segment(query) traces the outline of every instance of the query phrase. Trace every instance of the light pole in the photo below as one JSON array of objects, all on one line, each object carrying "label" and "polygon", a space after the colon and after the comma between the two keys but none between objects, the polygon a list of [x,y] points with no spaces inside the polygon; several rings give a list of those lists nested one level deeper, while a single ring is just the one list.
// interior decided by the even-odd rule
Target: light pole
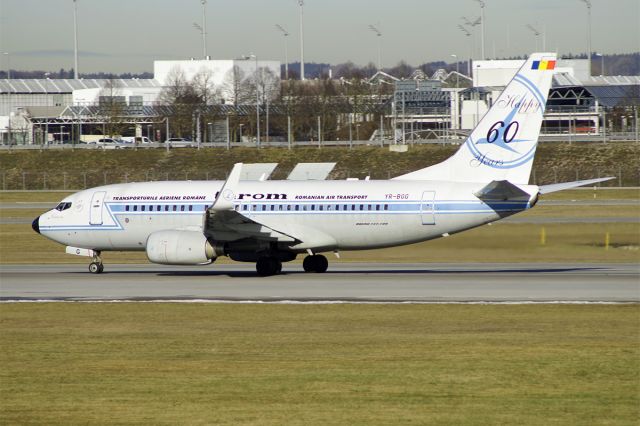
[{"label": "light pole", "polygon": [[197,23],[194,22],[193,25],[194,28],[200,32],[203,38],[203,59],[206,59],[205,32],[202,26]]},{"label": "light pole", "polygon": [[7,79],[11,79],[11,72],[10,57],[10,53],[8,52],[3,52],[3,56],[4,54],[7,58]]},{"label": "light pole", "polygon": [[373,25],[369,25],[369,27],[368,27],[371,31],[375,33],[378,40],[378,70],[381,70],[381,40],[382,34],[378,27],[377,27]]},{"label": "light pole", "polygon": [[203,49],[203,59],[207,60],[207,53],[206,38],[207,34],[206,15],[206,7],[207,1],[205,0],[201,0],[202,8],[202,27]]},{"label": "light pole", "polygon": [[539,47],[538,43],[538,39],[540,35],[540,33],[536,28],[529,24],[527,24],[526,27],[534,34],[535,38],[535,50],[538,51]]},{"label": "light pole", "polygon": [[[471,69],[472,53],[473,47],[472,43],[469,43],[469,49],[470,53],[469,55],[469,59],[467,63],[467,74],[470,78],[471,76]],[[469,39],[470,40],[471,33],[463,26],[462,25],[458,25],[458,27]]]},{"label": "light pole", "polygon": [[260,109],[259,111],[260,101],[259,83],[258,74],[258,60],[257,55],[251,54],[250,55],[242,57],[246,60],[255,59],[255,72],[254,76],[255,80],[256,98],[256,126],[257,130],[256,135],[256,143],[259,148],[260,144]]},{"label": "light pole", "polygon": [[79,74],[78,69],[78,48],[77,25],[77,0],[73,0],[74,10],[73,16],[74,18],[74,78],[77,79]]},{"label": "light pole", "polygon": [[485,4],[483,0],[475,0],[480,4],[481,12],[481,46],[481,56],[482,60],[485,60]]},{"label": "light pole", "polygon": [[289,33],[285,28],[278,24],[276,24],[276,28],[282,33],[284,37],[285,59],[285,80],[289,80],[288,61],[288,46],[287,39],[289,35]]},{"label": "light pole", "polygon": [[451,57],[455,58],[456,62],[456,88],[459,88],[459,63],[458,58],[456,54],[451,54]]},{"label": "light pole", "polygon": [[[482,17],[479,17],[473,21],[473,22],[466,18],[467,17],[462,17],[463,20],[466,26],[470,28],[471,31],[475,31],[474,28],[479,25],[480,25],[482,21]],[[471,57],[473,58],[477,52],[475,51],[476,47],[475,42],[476,44],[476,39],[475,34],[473,38],[472,49],[472,53]],[[469,70],[469,76],[471,76],[471,70]]]},{"label": "light pole", "polygon": [[301,80],[305,80],[304,57],[304,14],[303,12],[304,0],[297,0],[300,7],[300,58],[301,72],[300,76]]},{"label": "light pole", "polygon": [[591,5],[591,0],[581,0],[587,7],[587,50],[588,70],[588,74],[589,78],[592,74],[591,63],[591,9],[592,3]]}]

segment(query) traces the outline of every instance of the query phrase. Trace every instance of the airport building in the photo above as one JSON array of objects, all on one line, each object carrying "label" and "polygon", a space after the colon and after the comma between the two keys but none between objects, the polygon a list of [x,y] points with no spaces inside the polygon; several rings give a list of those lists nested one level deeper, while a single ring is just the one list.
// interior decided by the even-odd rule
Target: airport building
[{"label": "airport building", "polygon": [[[278,97],[280,89],[280,63],[276,61],[257,61],[253,58],[236,60],[154,61],[154,79],[105,80],[83,79],[40,79],[26,80],[8,79],[0,80],[0,141],[4,144],[38,144],[72,140],[90,141],[108,133],[106,127],[114,116],[113,105],[119,106],[119,131],[160,141],[170,136],[168,117],[174,113],[163,98],[163,92],[182,81],[204,84],[213,89],[205,110],[200,111],[209,117],[206,125],[197,125],[208,135],[191,135],[203,141],[223,141],[225,132],[224,117],[233,114],[250,118],[256,114],[256,79],[262,95],[262,102],[268,104]],[[401,80],[383,72],[378,73],[367,83],[392,85],[395,89],[389,98],[377,97],[377,111],[382,112],[379,128],[370,138],[405,143],[418,139],[442,139],[463,137],[475,126],[522,64],[523,60],[491,61],[473,61],[473,77],[439,70],[431,79],[418,70],[410,79]],[[637,128],[637,107],[640,103],[640,76],[620,77],[588,77],[587,60],[559,60],[548,101],[542,131],[543,135],[590,135],[596,137],[607,131],[631,131]],[[239,82],[252,87],[252,95],[246,92],[239,96]],[[278,105],[271,105],[271,115],[286,114]],[[339,110],[342,116],[350,112]]]},{"label": "airport building", "polygon": [[[473,62],[473,75],[468,88],[453,87],[456,77],[439,71],[430,81],[396,81],[391,116],[396,123],[396,138],[404,134],[404,140],[430,136],[442,138],[454,137],[468,133],[479,121],[522,65],[524,60],[490,60]],[[542,135],[585,135],[600,136],[603,132],[602,123],[606,124],[607,128],[626,132],[636,128],[637,108],[640,104],[640,76],[618,76],[592,77],[588,76],[587,60],[559,60],[548,99],[543,124]],[[619,117],[607,119],[607,112],[617,108],[623,110]],[[443,88],[443,82],[447,83],[448,88]]]}]

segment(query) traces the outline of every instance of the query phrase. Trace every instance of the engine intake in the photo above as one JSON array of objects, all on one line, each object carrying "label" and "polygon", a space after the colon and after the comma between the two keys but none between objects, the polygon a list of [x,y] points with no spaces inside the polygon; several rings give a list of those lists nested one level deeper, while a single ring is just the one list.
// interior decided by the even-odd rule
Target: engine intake
[{"label": "engine intake", "polygon": [[149,260],[154,263],[172,265],[189,265],[206,264],[215,260],[218,255],[222,255],[221,250],[215,249],[201,231],[174,230],[167,230],[153,233],[149,236],[146,246],[146,253]]}]

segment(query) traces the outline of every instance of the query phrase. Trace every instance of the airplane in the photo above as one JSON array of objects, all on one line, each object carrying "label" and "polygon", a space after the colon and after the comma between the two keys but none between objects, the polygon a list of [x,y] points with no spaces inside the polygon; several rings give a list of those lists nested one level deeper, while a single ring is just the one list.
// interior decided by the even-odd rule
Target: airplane
[{"label": "airplane", "polygon": [[104,271],[101,253],[107,251],[145,251],[150,262],[168,265],[208,265],[223,255],[240,262],[255,262],[258,276],[271,276],[281,273],[282,263],[291,261],[304,253],[303,270],[322,274],[328,267],[328,260],[322,253],[392,247],[444,237],[499,220],[534,207],[540,196],[552,192],[605,181],[611,177],[540,186],[528,184],[547,98],[556,62],[556,53],[534,53],[525,62],[465,141],[453,155],[441,163],[386,180],[267,180],[264,175],[257,180],[241,180],[246,165],[236,163],[225,181],[185,181],[114,184],[83,190],[65,198],[53,209],[36,218],[32,224],[34,231],[67,247],[66,253],[90,257],[89,272],[98,274]]}]

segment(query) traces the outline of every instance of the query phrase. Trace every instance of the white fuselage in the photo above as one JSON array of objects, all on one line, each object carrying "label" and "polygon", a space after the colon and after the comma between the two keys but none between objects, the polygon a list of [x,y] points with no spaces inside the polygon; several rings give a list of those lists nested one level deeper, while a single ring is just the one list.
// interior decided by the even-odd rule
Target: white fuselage
[{"label": "white fuselage", "polygon": [[[451,234],[491,222],[529,208],[537,192],[536,186],[521,186],[531,197],[524,201],[484,202],[473,194],[486,184],[452,182],[390,180],[382,181],[240,181],[233,198],[234,209],[247,219],[293,237],[286,247],[293,252],[372,249],[413,243]],[[154,232],[173,229],[205,230],[208,208],[213,204],[225,181],[187,181],[116,184],[81,191],[64,199],[72,205],[62,211],[52,210],[39,217],[40,234],[65,245],[101,251],[116,250],[145,250],[147,239]],[[233,240],[233,235],[225,234],[226,241]]]}]

